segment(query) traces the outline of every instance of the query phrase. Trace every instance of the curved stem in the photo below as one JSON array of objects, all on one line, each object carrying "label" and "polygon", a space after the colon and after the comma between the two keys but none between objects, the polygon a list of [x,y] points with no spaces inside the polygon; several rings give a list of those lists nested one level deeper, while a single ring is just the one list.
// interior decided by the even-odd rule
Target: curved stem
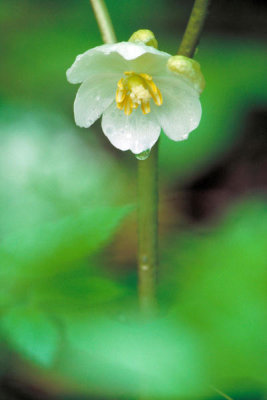
[{"label": "curved stem", "polygon": [[145,160],[138,161],[138,276],[139,280],[138,284],[140,308],[145,315],[153,314],[156,306],[156,280],[158,240],[158,154],[158,143],[153,148],[149,157]]},{"label": "curved stem", "polygon": [[191,14],[184,34],[178,51],[178,55],[181,55],[189,57],[193,57],[201,35],[203,27],[208,11],[209,6],[212,0],[195,0]]},{"label": "curved stem", "polygon": [[105,3],[104,0],[90,0],[101,34],[104,43],[114,43],[117,41],[112,22],[110,17]]}]

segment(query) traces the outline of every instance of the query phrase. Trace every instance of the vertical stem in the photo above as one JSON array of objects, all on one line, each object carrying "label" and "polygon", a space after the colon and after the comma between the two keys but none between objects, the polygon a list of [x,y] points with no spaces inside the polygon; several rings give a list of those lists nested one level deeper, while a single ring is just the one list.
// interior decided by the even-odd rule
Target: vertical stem
[{"label": "vertical stem", "polygon": [[208,12],[208,8],[212,0],[195,0],[191,14],[184,34],[177,54],[189,57],[193,57],[200,38],[206,17]]},{"label": "vertical stem", "polygon": [[110,17],[106,6],[104,0],[90,0],[101,34],[104,43],[114,43],[117,41],[112,22]]},{"label": "vertical stem", "polygon": [[157,252],[158,246],[158,160],[158,143],[153,148],[149,157],[145,160],[138,161],[138,270],[139,280],[138,284],[140,308],[145,315],[153,314],[156,307],[156,274],[158,258]]},{"label": "vertical stem", "polygon": [[[139,283],[138,283],[140,307],[144,314],[151,314],[155,310],[156,304],[156,283],[157,261],[158,239],[158,212],[157,208],[158,204],[158,172],[157,168],[158,156],[158,149],[156,144],[147,160],[138,161],[138,193],[139,201],[138,224],[138,273]],[[189,57],[193,56],[200,37],[211,0],[195,0],[194,4],[184,35],[179,49],[178,54]]]}]

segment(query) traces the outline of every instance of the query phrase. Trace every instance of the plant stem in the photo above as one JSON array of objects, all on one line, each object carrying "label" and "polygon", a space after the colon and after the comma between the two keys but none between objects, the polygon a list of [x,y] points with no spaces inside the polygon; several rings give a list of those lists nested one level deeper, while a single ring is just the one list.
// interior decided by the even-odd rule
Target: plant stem
[{"label": "plant stem", "polygon": [[181,55],[189,57],[193,57],[201,35],[204,24],[208,11],[209,6],[212,0],[195,0],[191,14],[184,34],[178,51],[178,55]]},{"label": "plant stem", "polygon": [[153,148],[149,157],[145,160],[138,160],[138,276],[139,280],[138,284],[140,308],[145,315],[150,315],[154,313],[156,306],[156,280],[158,240],[158,159],[158,143]]},{"label": "plant stem", "polygon": [[[158,183],[158,145],[155,145],[150,155],[146,160],[138,161],[138,262],[138,277],[139,301],[141,309],[144,314],[151,314],[155,311],[156,305],[156,283],[158,240]],[[208,9],[211,0],[195,0],[194,4],[184,35],[179,49],[178,54],[189,57],[193,56],[201,34]]]},{"label": "plant stem", "polygon": [[117,41],[112,22],[110,17],[105,3],[104,0],[90,0],[101,34],[104,43],[114,43]]}]

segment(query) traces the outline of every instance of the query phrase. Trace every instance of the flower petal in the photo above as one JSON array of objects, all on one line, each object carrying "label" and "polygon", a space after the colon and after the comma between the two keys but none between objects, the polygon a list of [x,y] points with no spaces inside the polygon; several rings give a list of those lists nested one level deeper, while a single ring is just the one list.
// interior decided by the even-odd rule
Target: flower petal
[{"label": "flower petal", "polygon": [[116,89],[116,79],[112,78],[108,75],[98,75],[91,77],[82,83],[77,93],[74,104],[74,111],[75,121],[78,126],[87,128],[93,124],[109,106],[115,99]]},{"label": "flower petal", "polygon": [[93,50],[104,53],[105,54],[117,53],[122,56],[125,60],[133,60],[147,53],[152,54],[158,56],[166,56],[170,57],[170,55],[155,48],[141,43],[123,42],[118,42],[120,43],[110,44],[106,44],[95,48],[91,50]]},{"label": "flower petal", "polygon": [[75,61],[72,66],[68,69],[66,74],[67,78],[70,83],[80,83],[89,78],[89,76],[101,74],[113,73],[120,76],[122,75],[123,71],[127,70],[127,65],[122,57],[117,53],[110,54],[107,58],[107,54],[99,50],[99,48],[109,45],[104,45],[89,50],[82,55],[78,55]]},{"label": "flower petal", "polygon": [[193,87],[184,80],[176,76],[172,77],[158,77],[156,83],[161,91],[163,99],[163,104],[154,111],[157,113],[157,118],[163,130],[168,137],[173,140],[176,141],[184,140],[188,138],[189,134],[192,130],[196,129],[200,121],[202,111],[198,92],[192,88]]},{"label": "flower petal", "polygon": [[[136,67],[138,72],[146,72],[145,69],[149,70],[151,74],[152,74],[160,68],[161,71],[166,69],[167,59],[171,56],[168,54],[160,51],[150,46],[128,42],[119,42],[121,43],[110,44],[106,44],[93,48],[78,56],[72,66],[67,71],[67,79],[72,83],[79,83],[87,79],[89,75],[101,73],[114,72],[121,74],[125,71]],[[131,61],[139,59],[141,61],[136,63]],[[160,66],[156,64],[160,62]]]},{"label": "flower petal", "polygon": [[143,43],[121,42],[113,45],[112,49],[108,50],[112,52],[114,51],[119,54],[127,61],[128,69],[135,71],[137,73],[148,73],[153,76],[159,74],[165,74],[167,70],[167,61],[171,55],[161,51],[151,46],[147,46]]},{"label": "flower petal", "polygon": [[158,138],[160,133],[160,127],[153,115],[148,114],[144,116],[140,108],[133,110],[132,114],[128,116],[125,115],[123,111],[118,109],[114,103],[104,112],[102,119],[102,128],[105,134],[113,145],[117,148],[124,151],[130,149],[133,153],[138,154],[149,149],[154,145]]}]

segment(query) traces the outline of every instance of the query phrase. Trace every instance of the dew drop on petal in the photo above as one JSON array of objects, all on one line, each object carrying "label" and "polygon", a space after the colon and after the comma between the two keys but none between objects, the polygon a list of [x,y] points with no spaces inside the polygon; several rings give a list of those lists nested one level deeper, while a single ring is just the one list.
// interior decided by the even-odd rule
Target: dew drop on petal
[{"label": "dew drop on petal", "polygon": [[150,153],[151,150],[149,149],[141,153],[135,155],[135,157],[139,160],[145,160],[149,157]]}]

